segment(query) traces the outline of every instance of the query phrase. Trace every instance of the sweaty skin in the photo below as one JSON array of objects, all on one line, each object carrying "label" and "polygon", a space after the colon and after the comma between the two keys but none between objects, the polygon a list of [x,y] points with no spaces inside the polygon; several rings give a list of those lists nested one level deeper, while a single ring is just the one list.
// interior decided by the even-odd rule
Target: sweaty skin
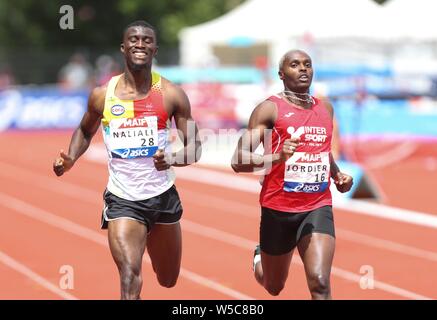
[{"label": "sweaty skin", "polygon": [[[277,118],[277,108],[273,102],[266,100],[258,105],[253,111],[248,124],[248,129],[240,139],[232,159],[232,167],[235,172],[252,172],[260,168],[270,168],[274,164],[287,161],[294,153],[299,143],[299,138],[292,137],[285,140],[282,148],[279,153],[267,155],[259,155],[254,153],[259,144],[264,142],[264,135],[267,129],[272,129]],[[335,238],[328,234],[312,233],[302,238],[297,245],[298,250],[304,264],[308,287],[313,299],[331,299],[330,274],[335,247]],[[312,102],[309,96],[309,90],[313,76],[313,71],[311,59],[304,51],[294,50],[286,53],[280,61],[278,74],[284,85],[284,90],[289,92],[281,97],[288,103],[292,103],[297,108],[307,109],[312,107]],[[272,295],[277,296],[285,286],[294,250],[282,255],[269,255],[261,250],[261,261],[255,264],[255,279]],[[331,176],[339,192],[348,192],[354,183],[352,177],[340,171],[330,151]],[[324,104],[333,119],[333,108],[330,101],[324,100]]]},{"label": "sweaty skin", "polygon": [[[157,47],[154,43],[154,33],[151,29],[139,27],[132,27],[126,32],[125,39],[121,46],[121,52],[126,56],[126,64],[132,68],[134,72],[125,71],[124,76],[119,81],[115,93],[120,99],[133,100],[143,99],[147,95],[151,85],[151,62],[157,51]],[[60,176],[72,168],[76,161],[87,149],[100,124],[103,114],[107,85],[94,88],[89,96],[87,109],[78,128],[74,131],[68,154],[61,150],[59,156],[54,162],[53,168],[56,174]],[[196,162],[200,156],[201,149],[200,140],[196,138],[199,130],[195,124],[195,136],[188,136],[187,122],[194,123],[188,98],[183,90],[166,79],[162,77],[162,87],[164,99],[164,107],[170,118],[174,117],[176,126],[185,147],[178,152],[185,155],[191,153],[196,155]],[[175,154],[165,156],[163,150],[158,150],[154,157],[156,170],[165,170],[172,166],[185,166],[191,164],[186,162],[168,162],[172,159],[178,159],[182,157]],[[145,57],[135,55],[140,52],[145,53]],[[182,156],[183,160],[190,157]]]},{"label": "sweaty skin", "polygon": [[[111,252],[120,274],[121,299],[139,299],[142,286],[142,280],[141,271],[143,254],[147,248],[158,282],[165,287],[171,287],[175,285],[179,274],[182,248],[181,231],[179,222],[167,225],[163,224],[156,224],[149,233],[145,225],[137,221],[129,219],[118,219],[108,222],[108,239]],[[128,100],[137,100],[145,98],[151,87],[152,77],[151,70],[153,58],[156,54],[158,49],[154,30],[143,25],[130,27],[125,30],[120,50],[125,57],[125,68],[123,76],[119,80],[114,93],[118,98]],[[161,77],[164,107],[170,119],[174,119],[179,136],[183,142],[184,146],[180,151],[169,154],[165,154],[163,150],[158,150],[153,157],[156,170],[165,170],[172,166],[186,166],[199,160],[201,153],[201,145],[198,136],[198,129],[191,115],[191,109],[189,101],[184,91],[180,88],[164,78]],[[107,85],[92,90],[89,96],[87,109],[79,125],[73,133],[68,152],[60,151],[59,156],[53,161],[53,170],[57,176],[61,176],[72,168],[79,158],[88,148],[92,139],[100,125],[103,115]],[[194,135],[189,135],[189,125],[194,126]]]}]

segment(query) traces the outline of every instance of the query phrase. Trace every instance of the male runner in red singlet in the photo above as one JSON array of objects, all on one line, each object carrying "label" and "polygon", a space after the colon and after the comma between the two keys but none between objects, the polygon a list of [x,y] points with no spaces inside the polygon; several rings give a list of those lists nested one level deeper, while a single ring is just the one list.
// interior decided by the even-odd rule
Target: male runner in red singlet
[{"label": "male runner in red singlet", "polygon": [[[114,77],[104,86],[95,88],[90,94],[88,107],[79,126],[73,134],[68,153],[62,151],[52,166],[58,177],[70,170],[78,159],[88,148],[91,140],[101,124],[104,140],[108,154],[109,179],[104,195],[104,209],[102,215],[102,228],[107,229],[110,249],[120,275],[121,299],[139,299],[142,285],[141,271],[143,254],[146,248],[151,259],[153,268],[161,285],[165,287],[175,286],[180,271],[181,255],[181,231],[179,221],[183,211],[179,197],[174,185],[175,177],[172,166],[185,166],[199,160],[201,150],[197,127],[191,116],[190,103],[185,93],[180,88],[151,70],[152,61],[158,49],[155,29],[145,21],[135,21],[125,28],[120,49],[125,59],[125,69],[123,74]],[[184,143],[184,148],[173,154],[169,149],[170,125],[173,117],[180,137]]]},{"label": "male runner in red singlet", "polygon": [[[270,97],[255,108],[249,120],[248,130],[240,140],[234,155],[232,166],[235,172],[250,172],[262,168],[269,168],[264,177],[260,196],[261,212],[260,235],[260,245],[255,249],[254,260],[255,279],[272,295],[278,295],[285,285],[293,252],[297,248],[304,264],[309,289],[313,299],[331,299],[330,274],[335,246],[335,237],[331,194],[329,188],[331,176],[339,192],[348,192],[352,185],[352,177],[340,172],[331,154],[331,141],[333,126],[333,109],[331,103],[311,97],[308,92],[312,81],[313,71],[311,59],[305,52],[294,50],[286,53],[281,60],[278,74],[284,85],[284,91]],[[253,153],[261,141],[265,151],[264,156]]]}]

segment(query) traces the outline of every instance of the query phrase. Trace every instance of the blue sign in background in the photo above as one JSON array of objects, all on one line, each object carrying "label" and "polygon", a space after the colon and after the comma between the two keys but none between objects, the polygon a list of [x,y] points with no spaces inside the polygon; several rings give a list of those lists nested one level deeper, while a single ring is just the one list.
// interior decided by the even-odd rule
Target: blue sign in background
[{"label": "blue sign in background", "polygon": [[13,129],[64,129],[76,127],[79,123],[86,109],[88,91],[64,92],[58,89],[27,89],[25,90],[9,90],[0,92],[0,130]]},{"label": "blue sign in background", "polygon": [[[87,105],[88,91],[65,91],[55,88],[46,89],[36,88],[32,89],[9,90],[0,92],[0,130],[13,129],[70,129],[75,127],[79,124]],[[346,135],[364,134],[369,135],[412,135],[437,137],[437,105],[428,109],[419,108],[406,100],[368,100],[360,106],[354,100],[338,100],[333,103],[341,134]]]}]

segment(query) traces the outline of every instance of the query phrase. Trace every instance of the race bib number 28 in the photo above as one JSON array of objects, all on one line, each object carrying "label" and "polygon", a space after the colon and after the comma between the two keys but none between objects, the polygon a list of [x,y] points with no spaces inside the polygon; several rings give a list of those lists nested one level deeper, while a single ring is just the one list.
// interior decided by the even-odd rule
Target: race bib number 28
[{"label": "race bib number 28", "polygon": [[157,116],[148,116],[150,117],[136,118],[132,118],[114,119],[110,122],[109,129],[107,133],[107,143],[113,157],[127,159],[143,157],[152,157],[158,149],[158,137]]},{"label": "race bib number 28", "polygon": [[330,174],[329,153],[327,152],[317,153],[295,152],[291,158],[285,163],[284,182],[284,191],[289,192],[299,192],[310,193],[323,192],[327,189],[329,182]]}]

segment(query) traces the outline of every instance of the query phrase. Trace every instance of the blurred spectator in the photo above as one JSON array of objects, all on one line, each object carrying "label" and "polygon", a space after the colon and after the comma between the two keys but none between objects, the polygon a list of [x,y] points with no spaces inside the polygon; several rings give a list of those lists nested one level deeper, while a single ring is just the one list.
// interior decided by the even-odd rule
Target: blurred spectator
[{"label": "blurred spectator", "polygon": [[65,89],[70,90],[86,89],[90,87],[92,78],[92,69],[84,56],[84,55],[77,53],[71,57],[69,62],[60,70],[59,75],[59,83],[61,87]]},{"label": "blurred spectator", "polygon": [[15,80],[11,70],[10,67],[6,66],[0,68],[0,90],[4,90],[6,89],[15,83]]},{"label": "blurred spectator", "polygon": [[107,55],[102,55],[97,58],[96,63],[96,70],[95,72],[97,85],[101,86],[108,82],[112,77],[121,73],[121,69],[119,65],[111,56]]}]

